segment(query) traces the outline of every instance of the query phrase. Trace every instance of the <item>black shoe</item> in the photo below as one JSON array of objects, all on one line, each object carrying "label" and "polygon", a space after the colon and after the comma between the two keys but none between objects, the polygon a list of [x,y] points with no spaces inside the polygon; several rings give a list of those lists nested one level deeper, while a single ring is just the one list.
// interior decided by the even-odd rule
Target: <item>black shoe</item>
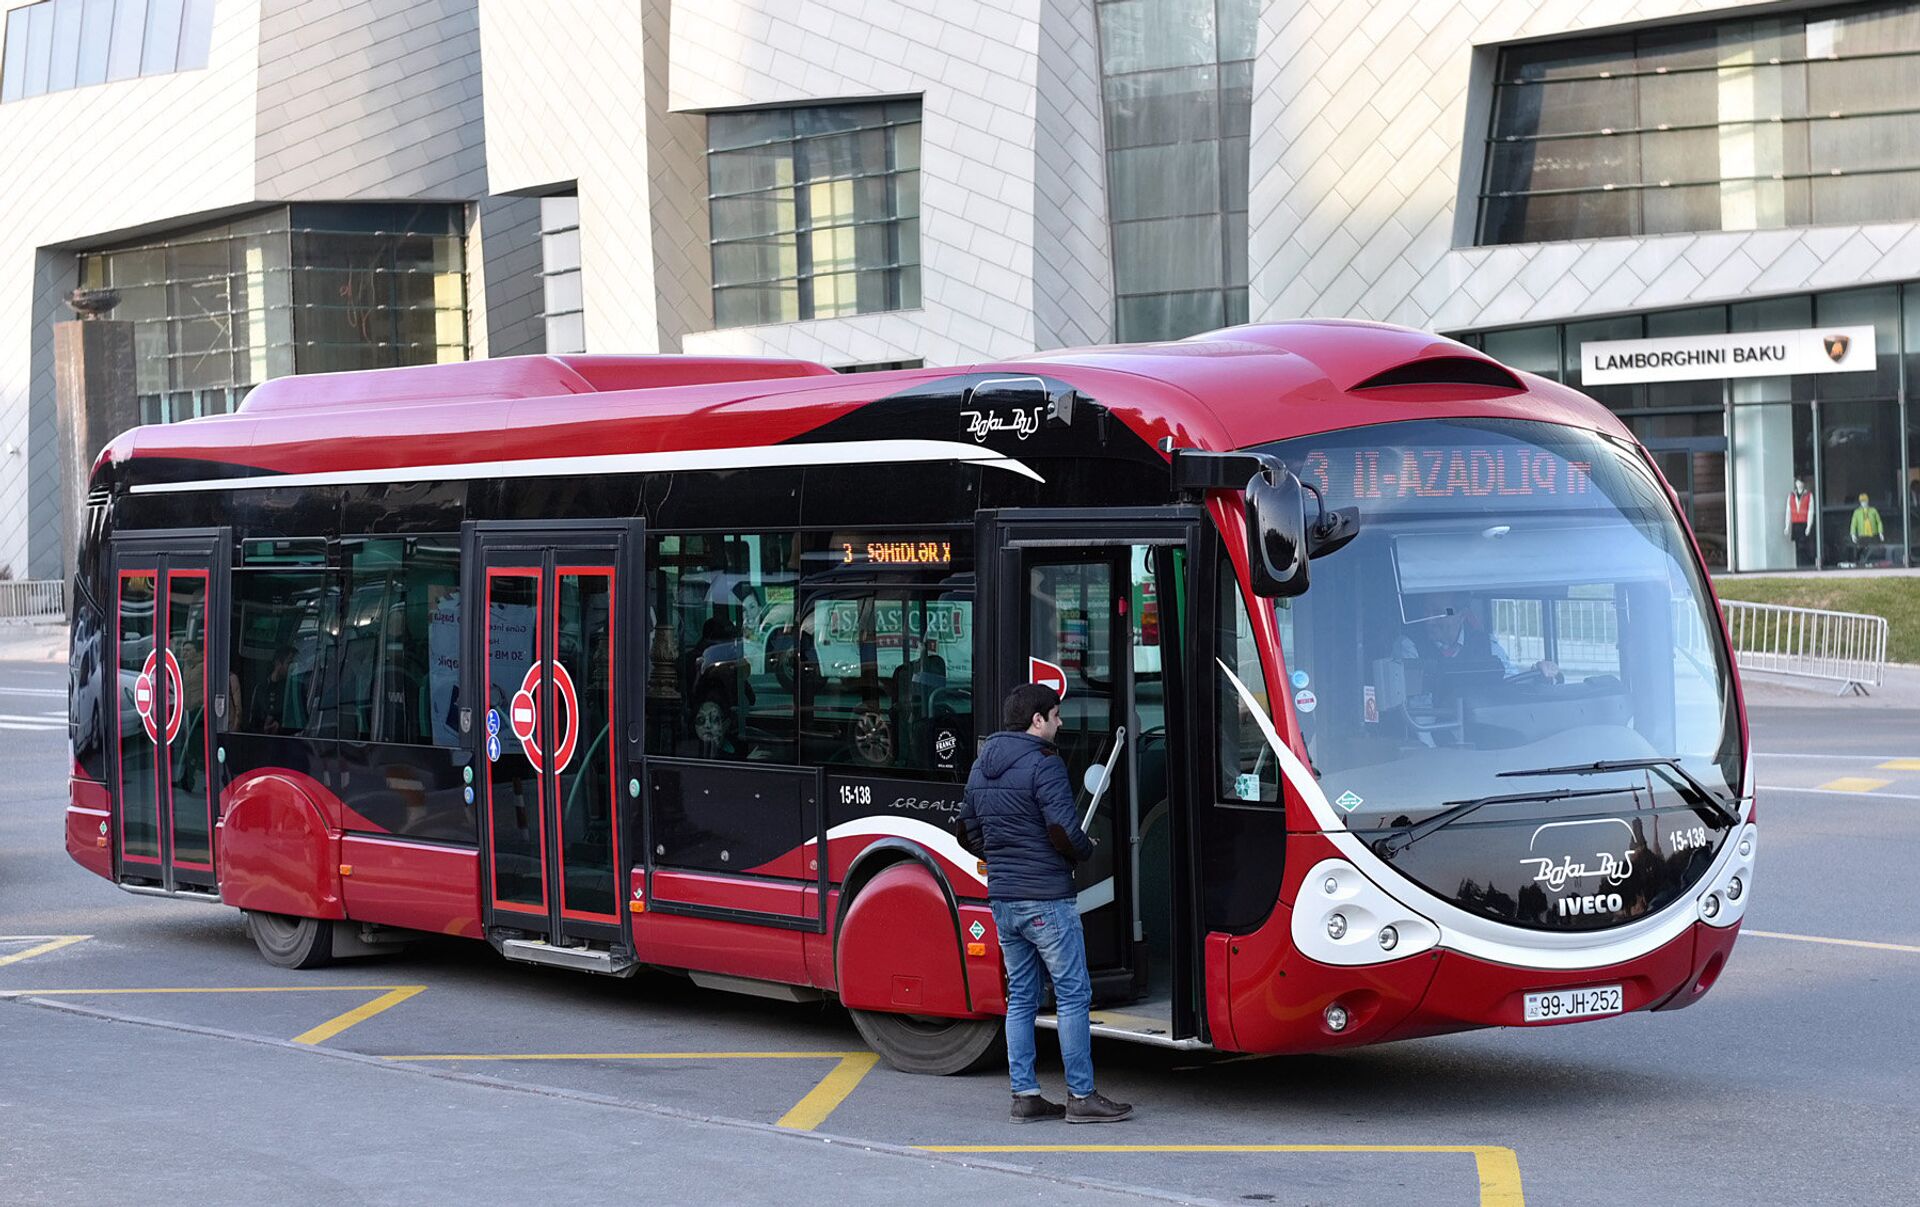
[{"label": "black shoe", "polygon": [[1070,1095],[1065,1111],[1068,1124],[1121,1122],[1130,1118],[1133,1112],[1132,1104],[1116,1103],[1096,1091],[1084,1097]]},{"label": "black shoe", "polygon": [[1016,1095],[1012,1097],[1010,1121],[1014,1123],[1026,1123],[1059,1119],[1067,1115],[1066,1107],[1048,1100],[1039,1094],[1027,1095]]}]

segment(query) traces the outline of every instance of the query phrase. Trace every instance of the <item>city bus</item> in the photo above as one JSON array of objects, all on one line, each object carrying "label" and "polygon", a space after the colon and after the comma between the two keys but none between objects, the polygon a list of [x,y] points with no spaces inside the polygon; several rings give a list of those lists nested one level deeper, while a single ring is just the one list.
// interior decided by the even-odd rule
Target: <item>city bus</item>
[{"label": "city bus", "polygon": [[233,414],[131,430],[101,453],[91,483],[73,607],[71,856],[127,891],[234,905],[265,959],[294,969],[397,949],[428,934],[487,941],[505,958],[606,975],[668,969],[715,989],[843,1004],[872,1048],[903,1070],[951,1074],[991,1059],[1006,999],[985,868],[954,836],[969,765],[1012,686],[1044,681],[1063,693],[1059,743],[1099,844],[1076,878],[1101,1036],[1175,1048],[1297,1053],[1492,1026],[1542,1025],[1692,1005],[1722,973],[1750,896],[1757,835],[1744,714],[1720,612],[1673,492],[1623,424],[1592,400],[1444,338],[1379,324],[1303,321],[1238,327],[1174,342],[1045,353],[1001,364],[840,375],[810,362],[680,356],[551,356],[274,379]]}]

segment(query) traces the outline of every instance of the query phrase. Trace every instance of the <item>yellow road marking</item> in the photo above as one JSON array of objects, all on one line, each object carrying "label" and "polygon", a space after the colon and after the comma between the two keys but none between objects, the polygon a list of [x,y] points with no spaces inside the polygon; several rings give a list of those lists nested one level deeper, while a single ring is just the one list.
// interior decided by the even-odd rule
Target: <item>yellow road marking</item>
[{"label": "yellow road marking", "polygon": [[1036,1145],[921,1145],[923,1151],[959,1154],[1068,1153],[1205,1153],[1230,1154],[1277,1153],[1325,1153],[1470,1154],[1475,1158],[1482,1207],[1523,1207],[1524,1201],[1517,1157],[1511,1148],[1496,1146],[1451,1145],[1181,1144],[1102,1145],[1044,1144]]},{"label": "yellow road marking", "polygon": [[295,1037],[292,1042],[305,1045],[317,1045],[382,1012],[407,1000],[426,990],[424,985],[396,987],[374,1000],[340,1015]]},{"label": "yellow road marking", "polygon": [[1863,793],[1887,786],[1892,781],[1881,779],[1853,776],[1843,776],[1819,785],[1818,790],[1842,792]]},{"label": "yellow road marking", "polygon": [[326,985],[320,986],[136,988],[97,988],[29,989],[0,991],[0,996],[12,997],[35,996],[146,995],[181,994],[290,993],[339,992],[379,992],[404,988],[418,990],[426,986],[360,985],[345,986]]},{"label": "yellow road marking", "polygon": [[96,996],[103,995],[178,995],[282,993],[372,992],[382,995],[373,1001],[337,1016],[295,1037],[291,1042],[304,1045],[316,1045],[424,991],[426,985],[317,985],[313,986],[31,989],[0,992],[0,997]]},{"label": "yellow road marking", "polygon": [[1920,771],[1920,758],[1899,758],[1878,763],[1875,769],[1903,771]]},{"label": "yellow road marking", "polygon": [[632,1060],[657,1061],[736,1059],[846,1059],[874,1055],[869,1052],[834,1051],[731,1051],[681,1052],[539,1053],[384,1055],[382,1060],[420,1062],[465,1061],[553,1061]]},{"label": "yellow road marking", "polygon": [[778,1120],[777,1126],[804,1131],[816,1129],[848,1097],[877,1063],[878,1057],[870,1051],[677,1051],[661,1052],[434,1054],[382,1056],[382,1060],[410,1062],[612,1061],[796,1060],[807,1059],[832,1059],[838,1062],[796,1105]]},{"label": "yellow road marking", "polygon": [[1920,946],[1839,938],[1813,936],[1743,928],[1741,934],[1769,938],[1841,946],[1915,954],[1920,954]]},{"label": "yellow road marking", "polygon": [[[0,967],[16,964],[86,940],[92,937],[85,935],[68,935],[64,936],[20,936],[17,940],[45,940],[25,950],[0,957]],[[0,942],[11,937],[0,936]]]},{"label": "yellow road marking", "polygon": [[809,1093],[777,1122],[778,1127],[804,1131],[814,1130],[846,1099],[877,1063],[878,1055],[869,1052],[846,1055]]}]

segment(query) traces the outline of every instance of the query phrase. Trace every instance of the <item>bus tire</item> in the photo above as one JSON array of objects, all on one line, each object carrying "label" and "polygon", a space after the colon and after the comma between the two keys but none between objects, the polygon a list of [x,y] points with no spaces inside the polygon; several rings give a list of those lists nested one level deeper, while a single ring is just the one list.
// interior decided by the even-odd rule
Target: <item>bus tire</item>
[{"label": "bus tire", "polygon": [[261,954],[271,964],[290,969],[310,969],[324,966],[332,962],[334,924],[331,920],[300,917],[250,910],[246,914],[246,926]]},{"label": "bus tire", "polygon": [[1004,1029],[1002,1019],[952,1019],[858,1010],[849,1011],[862,1038],[891,1066],[903,1072],[940,1076],[971,1072],[988,1066],[999,1053]]}]

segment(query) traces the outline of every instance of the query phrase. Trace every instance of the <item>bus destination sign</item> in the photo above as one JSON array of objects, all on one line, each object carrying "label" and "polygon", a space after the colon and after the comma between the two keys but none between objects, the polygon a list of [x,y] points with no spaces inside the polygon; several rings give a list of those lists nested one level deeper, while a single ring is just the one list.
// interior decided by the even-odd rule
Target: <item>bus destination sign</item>
[{"label": "bus destination sign", "polygon": [[952,565],[952,544],[951,540],[898,538],[857,539],[841,542],[842,564],[882,567],[923,567],[946,568]]},{"label": "bus destination sign", "polygon": [[1329,506],[1396,500],[1436,500],[1531,496],[1583,499],[1592,491],[1590,462],[1565,459],[1545,449],[1516,443],[1487,446],[1401,447],[1337,449],[1311,452],[1305,459],[1301,476],[1321,489]]}]

